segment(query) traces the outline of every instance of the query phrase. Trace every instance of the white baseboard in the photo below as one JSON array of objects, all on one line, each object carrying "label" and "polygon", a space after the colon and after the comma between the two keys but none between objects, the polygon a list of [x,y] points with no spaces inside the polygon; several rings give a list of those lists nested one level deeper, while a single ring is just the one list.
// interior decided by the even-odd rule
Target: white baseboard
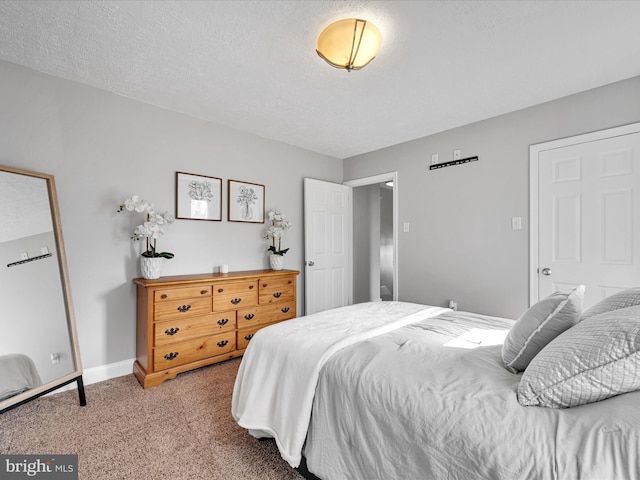
[{"label": "white baseboard", "polygon": [[83,371],[83,381],[85,385],[89,385],[95,383],[117,377],[127,375],[133,373],[133,366],[135,358],[122,361],[88,369]]},{"label": "white baseboard", "polygon": [[[133,365],[135,358],[131,359],[91,368],[83,370],[83,382],[85,386],[91,384],[126,375],[133,373]],[[72,390],[77,388],[77,384],[75,381],[56,390],[51,393],[59,393],[68,390]]]}]

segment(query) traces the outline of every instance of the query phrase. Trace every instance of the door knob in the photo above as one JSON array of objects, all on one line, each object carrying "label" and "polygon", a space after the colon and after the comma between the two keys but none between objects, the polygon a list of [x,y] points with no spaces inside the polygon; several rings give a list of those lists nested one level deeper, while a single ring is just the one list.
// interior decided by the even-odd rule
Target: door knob
[{"label": "door knob", "polygon": [[307,264],[309,266],[314,266],[315,262],[314,264],[314,261],[308,261]]},{"label": "door knob", "polygon": [[541,272],[543,275],[548,276],[552,275],[552,270],[550,268],[546,268],[546,267],[542,269]]}]

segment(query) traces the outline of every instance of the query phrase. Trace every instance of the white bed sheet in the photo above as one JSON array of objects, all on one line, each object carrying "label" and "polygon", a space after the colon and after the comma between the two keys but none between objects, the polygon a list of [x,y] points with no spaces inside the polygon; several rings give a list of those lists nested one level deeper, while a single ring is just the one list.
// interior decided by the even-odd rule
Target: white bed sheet
[{"label": "white bed sheet", "polygon": [[452,311],[342,349],[326,362],[319,376],[305,450],[308,469],[323,480],[358,479],[537,480],[637,480],[640,476],[640,392],[629,393],[600,402],[564,410],[520,406],[515,396],[520,376],[510,373],[501,364],[500,343],[514,321]]},{"label": "white bed sheet", "polygon": [[371,302],[334,309],[287,321],[259,330],[252,339],[245,353],[235,382],[232,400],[232,413],[238,424],[257,437],[274,437],[283,458],[295,468],[300,464],[303,447],[307,432],[318,374],[325,361],[342,348],[365,339],[380,335],[414,322],[442,313],[448,309],[404,302]]}]

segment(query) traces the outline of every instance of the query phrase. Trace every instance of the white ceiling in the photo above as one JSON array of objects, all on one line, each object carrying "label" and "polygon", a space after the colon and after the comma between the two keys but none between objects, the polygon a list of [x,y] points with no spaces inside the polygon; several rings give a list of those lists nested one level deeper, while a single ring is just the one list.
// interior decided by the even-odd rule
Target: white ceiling
[{"label": "white ceiling", "polygon": [[[91,85],[131,98],[339,158],[349,157],[526,107],[627,78],[640,74],[640,1],[273,1],[43,1],[1,0],[0,5],[0,58],[60,77]],[[314,53],[317,34],[333,20],[355,16],[374,22],[384,34],[380,55],[365,69],[351,73],[332,68]]]}]

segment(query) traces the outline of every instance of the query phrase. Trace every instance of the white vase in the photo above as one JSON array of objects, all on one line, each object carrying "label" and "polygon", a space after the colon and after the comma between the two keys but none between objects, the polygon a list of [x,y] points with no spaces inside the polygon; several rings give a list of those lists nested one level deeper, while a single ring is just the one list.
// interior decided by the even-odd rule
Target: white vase
[{"label": "white vase", "polygon": [[147,257],[141,256],[141,269],[143,278],[148,279],[156,279],[160,277],[163,264],[166,259],[163,257]]},{"label": "white vase", "polygon": [[283,269],[284,259],[284,255],[269,254],[270,266],[271,270],[281,270]]}]

